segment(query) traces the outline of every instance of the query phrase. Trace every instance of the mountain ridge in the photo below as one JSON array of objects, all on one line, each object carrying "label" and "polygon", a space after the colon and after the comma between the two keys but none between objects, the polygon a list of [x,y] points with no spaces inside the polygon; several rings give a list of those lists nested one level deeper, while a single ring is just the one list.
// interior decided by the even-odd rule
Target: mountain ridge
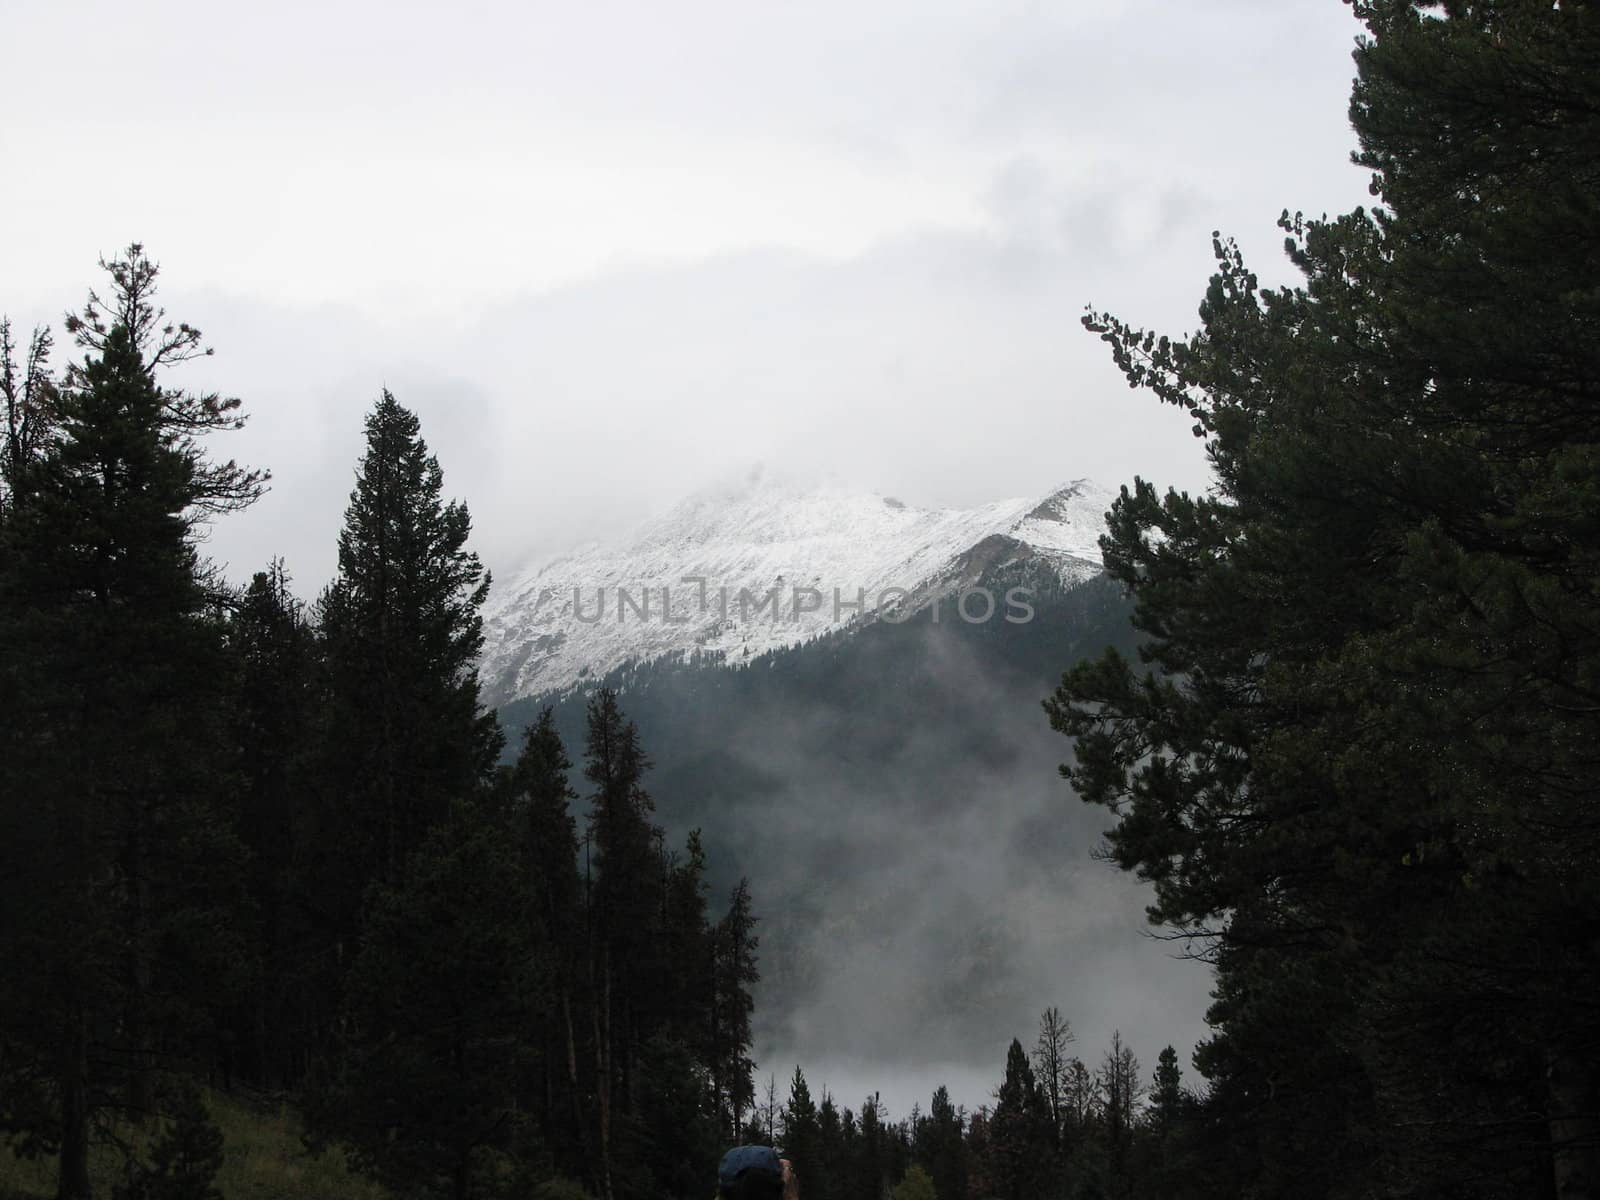
[{"label": "mountain ridge", "polygon": [[[566,689],[634,663],[699,656],[731,666],[848,627],[898,619],[983,585],[988,569],[1026,559],[1069,588],[1102,572],[1097,541],[1113,495],[1088,479],[1076,479],[1043,496],[999,500],[968,509],[920,508],[880,493],[850,489],[834,483],[799,484],[757,470],[736,485],[698,491],[618,544],[590,543],[532,566],[492,594],[484,612],[485,647],[479,665],[487,696],[495,704]],[[963,619],[999,620],[1023,616],[1025,601],[994,595],[961,606]]]}]

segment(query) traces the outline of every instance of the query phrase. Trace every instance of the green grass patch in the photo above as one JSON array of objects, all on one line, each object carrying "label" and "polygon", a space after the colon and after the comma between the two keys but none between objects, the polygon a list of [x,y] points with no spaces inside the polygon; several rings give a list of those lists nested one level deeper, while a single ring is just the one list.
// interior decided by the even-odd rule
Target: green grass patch
[{"label": "green grass patch", "polygon": [[[300,1139],[302,1129],[298,1113],[289,1105],[252,1103],[239,1097],[208,1090],[204,1093],[209,1113],[224,1135],[224,1160],[216,1182],[226,1200],[389,1200],[386,1190],[350,1172],[337,1149],[315,1157],[306,1152]],[[54,1159],[21,1160],[9,1147],[0,1146],[0,1200],[48,1200],[55,1195],[56,1163]],[[90,1170],[96,1198],[109,1198],[114,1185],[122,1180],[122,1151],[110,1144],[97,1144],[91,1152]],[[135,1144],[146,1144],[157,1134],[154,1121],[145,1129],[119,1129],[117,1135]]]}]

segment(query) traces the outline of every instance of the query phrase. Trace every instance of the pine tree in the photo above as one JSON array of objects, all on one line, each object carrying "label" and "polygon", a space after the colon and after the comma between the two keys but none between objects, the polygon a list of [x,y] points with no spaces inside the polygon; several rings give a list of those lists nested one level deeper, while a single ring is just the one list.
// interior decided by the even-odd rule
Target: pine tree
[{"label": "pine tree", "polygon": [[578,869],[579,844],[571,804],[578,797],[567,779],[571,764],[555,726],[553,709],[544,707],[535,723],[525,729],[523,747],[513,768],[512,781],[516,807],[523,830],[528,872],[539,888],[538,915],[542,939],[558,949],[564,962],[576,955],[581,885]]},{"label": "pine tree", "polygon": [[1048,1104],[1020,1042],[1014,1038],[1008,1051],[1005,1073],[988,1127],[988,1179],[1003,1200],[1019,1200],[1045,1194],[1059,1169]]},{"label": "pine tree", "polygon": [[319,991],[316,972],[306,970],[306,948],[315,946],[314,930],[319,914],[308,906],[302,876],[308,847],[315,839],[314,814],[306,803],[313,746],[318,656],[314,635],[300,603],[292,596],[288,573],[280,559],[253,577],[233,611],[227,632],[235,668],[232,709],[241,796],[238,832],[250,856],[249,887],[253,910],[253,944],[260,965],[249,1008],[236,1014],[229,1032],[238,1049],[232,1056],[256,1083],[278,1088],[300,1078],[306,1043],[316,1029],[328,1025],[330,1014],[315,1007]]},{"label": "pine tree", "polygon": [[750,1056],[752,1041],[753,987],[760,979],[757,961],[758,941],[749,880],[742,878],[733,890],[728,910],[713,931],[714,963],[712,985],[711,1034],[711,1056],[714,1087],[717,1091],[721,1126],[729,1132],[737,1131],[743,1123],[743,1114],[754,1105],[753,1061]]},{"label": "pine tree", "polygon": [[1200,1141],[1194,1135],[1191,1100],[1182,1087],[1182,1074],[1174,1047],[1168,1045],[1160,1053],[1149,1093],[1150,1101],[1141,1154],[1141,1173],[1147,1192],[1176,1197],[1199,1194],[1200,1183],[1197,1156],[1191,1150]]},{"label": "pine tree", "polygon": [[708,921],[706,876],[707,860],[699,829],[689,832],[682,854],[666,854],[659,937],[654,958],[657,972],[653,1001],[649,1007],[650,1022],[669,1036],[693,1047],[701,1061],[708,1061],[712,1053],[709,1034],[715,964],[714,932]]},{"label": "pine tree", "polygon": [[843,1119],[831,1095],[824,1089],[817,1113],[817,1156],[812,1178],[805,1183],[805,1200],[833,1200],[842,1194],[841,1183],[846,1178],[845,1165],[848,1160],[846,1138]]},{"label": "pine tree", "polygon": [[614,692],[604,688],[589,701],[585,775],[593,787],[588,825],[594,877],[590,894],[589,978],[602,1194],[609,1199],[612,1189],[613,1137],[618,1115],[635,1115],[639,1109],[636,1088],[638,1051],[647,1032],[641,1019],[652,966],[659,949],[661,882],[660,831],[648,817],[654,806],[641,782],[648,764],[640,745],[637,728],[621,714]]},{"label": "pine tree", "polygon": [[855,1200],[881,1200],[888,1188],[892,1173],[891,1156],[884,1116],[877,1094],[863,1100],[857,1125],[856,1148],[849,1178],[853,1186],[847,1194]]},{"label": "pine tree", "polygon": [[926,1157],[930,1175],[939,1200],[966,1200],[968,1193],[968,1176],[967,1153],[963,1118],[952,1102],[946,1087],[941,1085],[933,1094],[929,1112]]},{"label": "pine tree", "polygon": [[1586,1194],[1600,1177],[1593,1014],[1573,998],[1597,991],[1600,955],[1580,936],[1600,913],[1592,787],[1600,761],[1592,683],[1600,660],[1592,531],[1600,519],[1595,380],[1600,308],[1591,283],[1600,235],[1600,117],[1592,101],[1600,28],[1595,6],[1514,0],[1436,5],[1377,0],[1354,5],[1366,24],[1351,114],[1381,207],[1326,220],[1282,219],[1300,286],[1263,292],[1235,246],[1222,240],[1198,335],[1175,342],[1090,313],[1129,380],[1189,413],[1218,473],[1213,497],[1165,496],[1140,481],[1114,507],[1105,546],[1108,569],[1134,593],[1149,672],[1113,656],[1070,672],[1052,707],[1053,720],[1078,741],[1072,777],[1083,797],[1118,808],[1113,854],[1156,885],[1156,918],[1207,937],[1218,974],[1215,1038],[1197,1060],[1212,1082],[1210,1110],[1239,1170],[1231,1191],[1456,1195],[1526,1193],[1552,1179],[1557,1195]]},{"label": "pine tree", "polygon": [[7,774],[0,872],[17,903],[0,904],[0,951],[8,964],[5,1041],[39,1066],[24,1097],[49,1097],[29,1120],[51,1119],[55,1128],[30,1127],[36,1145],[59,1153],[61,1200],[90,1195],[87,1158],[90,1121],[109,1104],[143,1115],[154,1107],[153,1084],[162,1061],[195,1050],[194,1036],[243,983],[246,963],[238,931],[240,851],[226,807],[225,652],[214,594],[194,546],[206,518],[245,505],[261,491],[263,476],[205,457],[204,434],[238,427],[237,400],[175,391],[158,383],[158,371],[202,353],[198,330],[169,324],[154,302],[157,268],[137,245],[106,266],[115,286],[108,303],[95,294],[67,326],[86,353],[51,398],[52,435],[27,441],[8,431],[9,489],[0,575],[0,707],[4,709]]},{"label": "pine tree", "polygon": [[443,472],[422,438],[418,419],[386,390],[366,420],[366,446],[339,539],[339,573],[321,600],[319,617],[327,661],[330,720],[323,787],[343,831],[336,863],[327,864],[357,888],[346,900],[346,920],[352,917],[367,879],[393,880],[405,859],[456,800],[472,795],[487,779],[502,743],[494,715],[481,706],[475,662],[482,645],[481,608],[491,580],[467,546],[472,521],[464,503],[443,500]]},{"label": "pine tree", "polygon": [[544,1137],[567,1176],[578,1177],[591,1168],[586,1149],[592,1116],[586,1110],[578,1025],[584,918],[578,862],[578,837],[570,805],[577,797],[567,778],[572,765],[555,727],[553,712],[548,706],[525,731],[523,746],[512,772],[513,820],[522,832],[523,869],[534,892],[535,939],[552,964],[549,1003],[535,1013],[536,1028],[529,1031],[530,1042],[540,1047],[537,1111],[542,1115]]},{"label": "pine tree", "polygon": [[522,1121],[516,1094],[527,1069],[529,1010],[545,1004],[549,963],[540,959],[533,943],[536,899],[519,857],[516,839],[482,800],[460,802],[411,854],[396,880],[374,884],[363,911],[360,952],[351,968],[343,1018],[344,1048],[336,1075],[309,1091],[307,1120],[318,1142],[343,1141],[356,1167],[401,1194],[465,1199],[482,1193],[483,1181],[509,1166]]},{"label": "pine tree", "polygon": [[782,1147],[784,1156],[790,1163],[808,1200],[825,1200],[828,1191],[822,1168],[820,1141],[821,1135],[818,1111],[801,1068],[797,1065],[790,1082],[789,1095],[782,1112]]},{"label": "pine tree", "polygon": [[1181,1118],[1184,1098],[1181,1083],[1182,1075],[1174,1048],[1169,1045],[1160,1053],[1151,1091],[1151,1113],[1153,1122],[1159,1131],[1166,1132],[1175,1128]]}]

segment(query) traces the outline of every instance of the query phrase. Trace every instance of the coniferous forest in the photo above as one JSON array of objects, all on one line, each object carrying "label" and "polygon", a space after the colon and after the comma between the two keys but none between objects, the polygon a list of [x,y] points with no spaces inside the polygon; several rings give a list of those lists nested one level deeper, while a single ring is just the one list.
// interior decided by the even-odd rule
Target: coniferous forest
[{"label": "coniferous forest", "polygon": [[1214,978],[1209,1037],[1186,1064],[1170,1046],[1144,1064],[1127,1044],[1081,1047],[1056,1007],[1011,1043],[989,1104],[964,1109],[942,1087],[910,1114],[810,1091],[802,1065],[758,1079],[752,1057],[761,878],[712,895],[703,838],[669,845],[650,795],[650,749],[610,688],[589,694],[582,745],[564,745],[551,709],[512,729],[481,701],[476,671],[489,579],[415,415],[385,390],[369,411],[331,585],[304,601],[282,561],[234,587],[202,555],[205,531],[261,496],[269,475],[226,457],[241,401],[183,388],[183,363],[209,351],[198,330],[160,307],[157,264],[138,244],[102,263],[106,275],[56,334],[0,330],[0,1113],[0,1158],[47,1174],[50,1192],[0,1179],[0,1196],[208,1200],[226,1193],[229,1105],[291,1117],[298,1156],[341,1163],[341,1181],[282,1185],[279,1195],[627,1199],[708,1195],[722,1151],[742,1141],[780,1146],[810,1200],[1066,1200],[1093,1197],[1585,1197],[1600,1194],[1600,224],[1600,9],[1585,0],[1353,0],[1364,25],[1350,110],[1373,206],[1330,217],[1279,220],[1295,284],[1268,289],[1222,233],[1196,333],[1171,338],[1095,309],[1084,318],[1143,402],[1171,405],[1205,445],[1216,486],[1202,496],[1131,482],[1108,515],[1104,565],[1131,601],[1141,649],[1071,663],[1044,709],[1063,739],[1062,800],[1109,810],[1108,858],[1149,885],[1151,923]]},{"label": "coniferous forest", "polygon": [[90,1196],[90,1148],[129,1124],[170,1123],[153,1156],[127,1155],[119,1197],[205,1196],[215,1156],[191,1152],[208,1134],[196,1082],[295,1097],[313,1149],[335,1141],[356,1169],[402,1194],[468,1196],[573,1177],[600,1195],[647,1195],[703,1172],[751,1102],[749,1047],[757,936],[747,885],[713,912],[698,838],[669,849],[652,819],[644,748],[610,691],[593,697],[579,772],[545,716],[525,729],[512,765],[498,765],[504,735],[479,701],[474,665],[488,578],[470,550],[467,508],[443,499],[443,476],[412,415],[386,393],[374,407],[339,545],[339,575],[308,612],[278,562],[234,592],[198,558],[196,530],[258,496],[265,476],[210,457],[201,437],[239,424],[238,401],[175,390],[164,373],[202,349],[198,330],[169,322],[155,300],[156,266],[137,245],[107,266],[112,284],[66,326],[84,355],[57,377],[49,370],[50,334],[35,334],[20,364],[7,335],[3,590],[6,735],[0,1014],[0,1127],[23,1155],[57,1159],[60,1197]]}]

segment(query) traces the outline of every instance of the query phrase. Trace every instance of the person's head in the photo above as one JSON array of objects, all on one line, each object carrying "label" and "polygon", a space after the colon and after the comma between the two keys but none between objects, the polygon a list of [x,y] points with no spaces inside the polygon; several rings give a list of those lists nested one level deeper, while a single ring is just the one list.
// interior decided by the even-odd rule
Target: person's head
[{"label": "person's head", "polygon": [[723,1158],[719,1167],[718,1192],[720,1200],[786,1200],[785,1182],[792,1176],[786,1164],[771,1147],[741,1146],[730,1150]]}]

